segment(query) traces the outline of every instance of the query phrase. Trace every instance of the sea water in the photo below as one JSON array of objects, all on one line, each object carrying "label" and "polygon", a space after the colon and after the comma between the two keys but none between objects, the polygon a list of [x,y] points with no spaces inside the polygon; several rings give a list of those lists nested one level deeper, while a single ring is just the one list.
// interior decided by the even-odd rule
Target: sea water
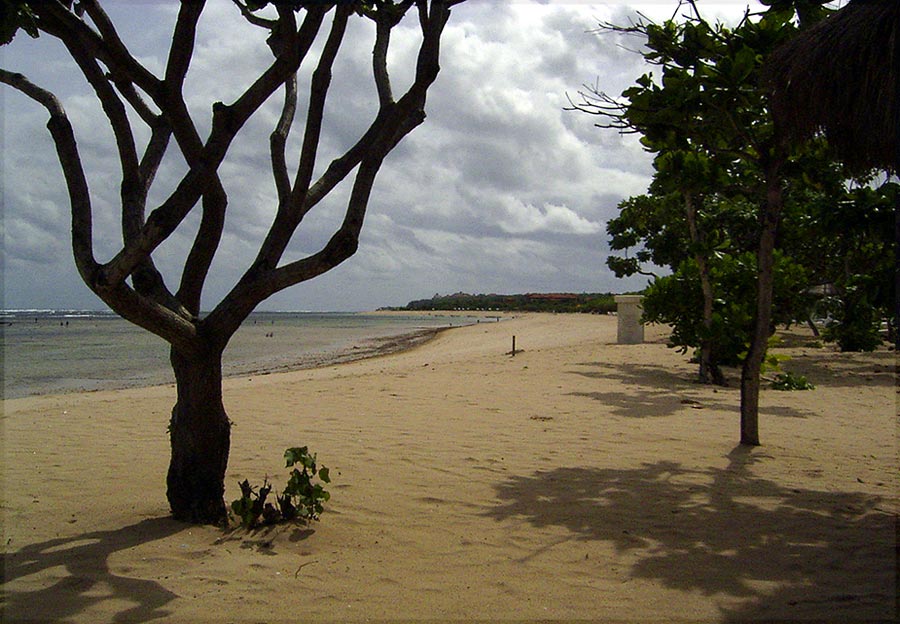
[{"label": "sea water", "polygon": [[[61,310],[8,310],[0,312],[3,364],[3,398],[16,398],[30,395],[131,387],[173,383],[168,346],[162,339],[108,312]],[[390,315],[346,313],[257,312],[249,317],[231,340],[223,358],[223,375],[228,376],[274,372],[321,366],[380,353],[399,337],[428,333],[437,328],[475,323],[477,318],[436,315]]]}]

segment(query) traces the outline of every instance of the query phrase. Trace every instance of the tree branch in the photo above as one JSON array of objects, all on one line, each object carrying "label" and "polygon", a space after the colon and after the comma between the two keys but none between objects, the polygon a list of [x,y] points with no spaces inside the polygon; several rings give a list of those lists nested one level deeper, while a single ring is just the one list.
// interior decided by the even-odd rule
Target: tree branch
[{"label": "tree branch", "polygon": [[617,129],[622,134],[635,133],[639,131],[626,121],[625,116],[629,106],[620,102],[603,92],[596,86],[583,85],[584,90],[578,91],[578,95],[582,98],[582,103],[575,103],[567,92],[566,97],[570,106],[563,109],[567,111],[576,111],[596,116],[600,116],[610,119],[610,122],[605,124],[597,123],[596,126],[602,128]]},{"label": "tree branch", "polygon": [[393,102],[391,83],[387,67],[387,56],[393,24],[390,18],[377,17],[375,21],[376,25],[376,37],[372,53],[373,59],[373,72],[380,105],[382,108]]},{"label": "tree branch", "polygon": [[160,115],[152,110],[149,105],[137,91],[134,84],[128,81],[120,80],[115,76],[110,73],[107,78],[114,83],[116,87],[125,99],[146,124],[152,127],[156,122]]},{"label": "tree branch", "polygon": [[74,258],[79,272],[86,284],[92,284],[100,268],[93,255],[92,236],[92,215],[90,195],[73,130],[62,105],[54,94],[34,84],[23,75],[0,69],[0,81],[18,90],[47,109],[50,116],[48,128],[53,139],[65,178],[72,211],[72,234]]},{"label": "tree branch", "polygon": [[337,9],[333,24],[317,67],[313,74],[310,87],[310,94],[307,118],[299,164],[292,191],[292,204],[297,207],[302,206],[306,198],[315,164],[321,133],[325,104],[332,77],[332,68],[343,39],[351,9],[342,7]]},{"label": "tree branch", "polygon": [[[270,155],[272,163],[274,180],[278,197],[279,207],[287,203],[291,189],[290,178],[288,173],[285,154],[287,139],[296,114],[297,100],[297,76],[295,71],[285,83],[285,91],[284,102],[279,120],[270,137]],[[288,32],[293,32],[296,28],[296,21],[292,10],[281,8],[279,12],[279,20],[271,25],[272,33],[268,40],[271,49],[275,55],[283,53],[286,42]]]},{"label": "tree branch", "polygon": [[83,0],[80,3],[96,27],[103,41],[118,54],[124,53],[129,56],[127,49],[121,40],[114,26],[105,12],[96,0]]},{"label": "tree branch", "polygon": [[[168,57],[162,92],[162,105],[169,118],[180,149],[190,167],[201,164],[204,145],[186,106],[182,93],[184,80],[193,54],[197,25],[204,6],[204,2],[183,2],[177,20]],[[202,290],[221,238],[224,227],[227,202],[227,195],[215,170],[209,181],[209,186],[202,195],[201,222],[190,251],[187,257],[176,297],[190,316],[195,318],[199,315]]]},{"label": "tree branch", "polygon": [[271,30],[275,26],[276,22],[275,20],[271,20],[258,16],[251,12],[247,5],[239,0],[232,0],[234,4],[238,7],[243,17],[251,24]]},{"label": "tree branch", "polygon": [[311,279],[320,275],[341,263],[354,254],[358,247],[360,234],[363,224],[369,199],[376,175],[382,164],[387,151],[381,149],[382,153],[378,153],[362,162],[356,177],[342,225],[329,241],[319,252],[301,260],[289,264],[270,273],[265,283],[266,292],[272,294],[297,283]]},{"label": "tree branch", "polygon": [[[139,237],[144,225],[144,210],[149,186],[161,160],[168,138],[167,130],[154,122],[155,130],[144,159],[139,163],[134,138],[125,108],[110,81],[115,81],[127,99],[135,103],[135,108],[143,118],[152,114],[137,95],[130,80],[117,73],[115,64],[110,59],[130,61],[143,70],[129,55],[108,18],[98,4],[92,0],[85,3],[84,7],[102,35],[101,39],[80,19],[59,5],[45,5],[46,12],[41,14],[42,23],[63,42],[93,88],[113,129],[123,174],[121,187],[123,244],[125,248]],[[120,282],[131,275],[135,288],[144,296],[180,314],[185,312],[167,288],[148,254],[138,257],[128,272],[117,277]],[[119,290],[106,280],[107,270],[103,268],[92,273],[88,286],[115,310],[128,318],[109,293]],[[100,58],[112,70],[106,75],[98,64]],[[153,78],[151,82],[155,85],[159,82]]]},{"label": "tree branch", "polygon": [[[440,37],[450,13],[445,2],[432,2],[430,13],[424,0],[418,3],[422,35],[422,42],[416,62],[416,72],[414,82],[399,100],[383,106],[362,138],[341,157],[333,161],[326,171],[308,191],[302,209],[304,215],[355,168],[359,166],[341,227],[320,251],[279,268],[258,259],[205,321],[225,333],[236,330],[240,323],[261,301],[275,293],[297,283],[313,278],[338,265],[355,253],[374,179],[386,156],[402,138],[425,120],[424,107],[427,90],[437,77],[439,70]],[[280,231],[276,234],[286,245],[294,229]],[[270,231],[270,238],[277,236]]]},{"label": "tree branch", "polygon": [[347,22],[352,11],[351,7],[339,7],[336,12],[330,32],[319,61],[311,81],[309,102],[305,129],[298,167],[293,187],[285,202],[280,203],[274,224],[261,247],[255,266],[275,268],[294,231],[308,211],[306,200],[319,146],[325,104],[332,75],[332,68],[345,33]]},{"label": "tree branch", "polygon": [[[25,76],[0,69],[0,81],[16,89],[45,107],[50,115],[48,128],[53,139],[66,181],[72,216],[72,244],[76,266],[84,282],[89,285],[96,283],[102,268],[93,257],[92,244],[92,215],[89,189],[84,174],[73,130],[64,109],[54,94],[30,82]],[[157,303],[144,298],[122,283],[116,289],[95,291],[100,298],[128,320],[187,350],[194,348],[195,328],[169,310]]]},{"label": "tree branch", "polygon": [[[401,99],[396,103],[379,111],[378,115],[357,143],[340,157],[333,160],[321,177],[312,185],[306,199],[308,211],[320,201],[361,162],[367,146],[376,140],[389,116],[412,115],[414,110],[420,111],[416,116],[424,115],[425,93],[436,78],[439,71],[440,36],[450,12],[445,2],[434,2],[432,6],[432,16],[429,17],[426,0],[418,0],[420,22],[423,38],[418,57],[415,81]],[[403,134],[405,135],[422,121],[419,120]]]},{"label": "tree branch", "polygon": [[180,93],[193,55],[197,24],[205,5],[205,0],[193,0],[189,2],[182,2],[177,19],[168,56],[164,81],[165,88],[171,93]]},{"label": "tree branch", "polygon": [[198,330],[190,318],[178,313],[156,301],[148,298],[135,291],[122,281],[104,292],[101,298],[111,306],[122,317],[154,334],[159,336],[184,353],[196,353],[200,347]]},{"label": "tree branch", "polygon": [[[112,127],[116,139],[122,171],[121,196],[122,209],[121,213],[123,240],[125,247],[139,237],[144,224],[144,213],[149,184],[141,175],[142,168],[154,174],[161,158],[162,153],[152,153],[142,163],[138,163],[135,141],[125,108],[108,78],[88,51],[81,47],[79,38],[70,36],[67,30],[61,34],[63,42],[93,88]],[[135,290],[145,297],[162,305],[181,315],[189,316],[165,285],[164,280],[148,254],[137,262],[130,273]],[[102,30],[109,32],[113,28],[97,5],[93,5],[93,17],[99,21]],[[88,285],[98,294],[110,286],[98,279]],[[154,142],[149,147],[157,151],[166,143],[157,131]],[[119,311],[116,302],[104,296],[113,309]],[[110,36],[121,45],[113,30]]]},{"label": "tree branch", "polygon": [[105,267],[105,277],[110,285],[122,280],[133,271],[142,258],[148,255],[173,232],[205,192],[216,183],[216,172],[234,137],[250,117],[268,98],[297,68],[312,45],[324,14],[324,9],[317,8],[309,10],[302,26],[293,39],[296,43],[285,55],[279,56],[271,66],[230,106],[219,103],[214,104],[212,130],[197,160],[167,200],[150,214],[140,236],[122,249]]},{"label": "tree branch", "polygon": [[[110,34],[112,39],[107,41],[80,19],[58,2],[37,2],[30,5],[35,14],[39,19],[40,28],[49,34],[61,39],[66,35],[72,40],[76,37],[80,46],[87,54],[103,63],[113,73],[115,82],[126,81],[136,84],[156,102],[162,82],[134,59],[113,30]],[[105,19],[99,17],[98,29]]]},{"label": "tree branch", "polygon": [[285,82],[284,102],[280,117],[270,137],[270,155],[273,173],[279,205],[287,204],[291,190],[291,184],[286,161],[286,143],[296,111],[297,101],[297,82],[296,73]]}]

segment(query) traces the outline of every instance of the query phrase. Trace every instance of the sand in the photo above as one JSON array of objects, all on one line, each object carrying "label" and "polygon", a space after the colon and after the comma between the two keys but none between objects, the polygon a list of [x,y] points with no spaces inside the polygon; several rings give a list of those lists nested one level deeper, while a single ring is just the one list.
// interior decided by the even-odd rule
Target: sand
[{"label": "sand", "polygon": [[[535,314],[443,332],[429,343],[402,353],[314,370],[230,379],[226,383],[226,407],[235,423],[226,500],[237,498],[239,479],[284,481],[283,449],[307,444],[332,471],[331,499],[320,523],[247,532],[182,525],[167,518],[164,479],[168,456],[166,425],[174,391],[170,386],[8,400],[3,415],[4,620],[219,622],[390,620],[452,620],[741,621],[747,619],[891,620],[897,613],[898,424],[893,352],[847,355],[811,346],[802,332],[788,334],[789,369],[806,375],[818,388],[807,392],[762,392],[760,448],[737,446],[739,392],[735,370],[732,387],[716,389],[693,384],[694,366],[664,344],[664,331],[650,327],[643,345],[616,345],[614,317]],[[512,334],[522,352],[509,356]]]}]

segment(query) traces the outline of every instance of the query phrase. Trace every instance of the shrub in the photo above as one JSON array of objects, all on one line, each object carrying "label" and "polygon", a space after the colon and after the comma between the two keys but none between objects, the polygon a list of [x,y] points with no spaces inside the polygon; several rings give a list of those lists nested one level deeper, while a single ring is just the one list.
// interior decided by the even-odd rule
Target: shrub
[{"label": "shrub", "polygon": [[790,372],[778,373],[772,383],[772,388],[776,390],[786,391],[803,390],[810,390],[815,389],[815,385],[811,383],[802,375],[795,375]]},{"label": "shrub", "polygon": [[[272,488],[267,477],[258,490],[251,485],[247,479],[239,483],[242,496],[231,503],[231,509],[245,529],[252,529],[262,525],[269,525],[297,520],[302,520],[308,523],[319,518],[324,509],[324,503],[330,499],[330,495],[324,488],[323,483],[330,483],[329,469],[324,466],[317,466],[315,454],[309,454],[308,447],[291,447],[284,452],[286,467],[293,468],[290,473],[287,485],[281,495],[276,497],[277,507],[267,500]],[[319,479],[322,483],[314,483],[315,478]]]}]

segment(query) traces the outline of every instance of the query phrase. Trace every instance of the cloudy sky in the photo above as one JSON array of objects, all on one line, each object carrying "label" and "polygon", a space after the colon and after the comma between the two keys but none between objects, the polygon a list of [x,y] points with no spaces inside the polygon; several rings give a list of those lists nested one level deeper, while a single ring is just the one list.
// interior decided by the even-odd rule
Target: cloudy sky
[{"label": "cloudy sky", "polygon": [[[376,182],[357,255],[328,274],[273,296],[261,308],[288,310],[365,310],[453,292],[620,292],[643,287],[645,278],[618,281],[604,265],[609,248],[605,228],[622,199],[645,191],[651,174],[650,158],[632,137],[596,128],[592,116],[565,111],[567,93],[575,97],[582,84],[597,82],[604,91],[617,95],[648,69],[636,52],[641,41],[591,32],[603,20],[626,25],[639,11],[658,20],[671,16],[678,2],[545,2],[471,0],[455,8],[443,39],[442,72],[428,96],[428,119],[390,155]],[[2,118],[3,308],[105,308],[79,280],[70,251],[68,205],[62,176],[46,127],[46,111],[9,88],[0,87]],[[96,257],[107,260],[119,245],[118,170],[111,134],[90,91],[57,42],[46,36],[34,42],[23,34],[0,52],[0,64],[59,94],[75,127],[95,206]],[[220,173],[230,197],[226,231],[204,295],[204,308],[213,307],[248,265],[274,214],[275,192],[268,164],[268,135],[278,115],[278,96],[256,115],[241,133]],[[187,85],[190,105],[201,128],[208,128],[211,102],[232,100],[270,59],[260,31],[244,24],[229,1],[209,0]],[[375,108],[368,23],[358,20],[340,55],[330,95],[320,168],[353,142]],[[174,2],[106,2],[125,42],[148,68],[160,74],[175,13]],[[339,223],[345,191],[340,188],[297,232],[287,254],[292,260],[317,250]],[[191,216],[154,257],[171,284],[175,284],[198,220]],[[416,31],[412,22],[395,34],[391,63],[397,86],[410,74]],[[708,19],[738,20],[749,2],[699,0]],[[150,200],[161,201],[184,170],[177,158],[162,168]]]}]

